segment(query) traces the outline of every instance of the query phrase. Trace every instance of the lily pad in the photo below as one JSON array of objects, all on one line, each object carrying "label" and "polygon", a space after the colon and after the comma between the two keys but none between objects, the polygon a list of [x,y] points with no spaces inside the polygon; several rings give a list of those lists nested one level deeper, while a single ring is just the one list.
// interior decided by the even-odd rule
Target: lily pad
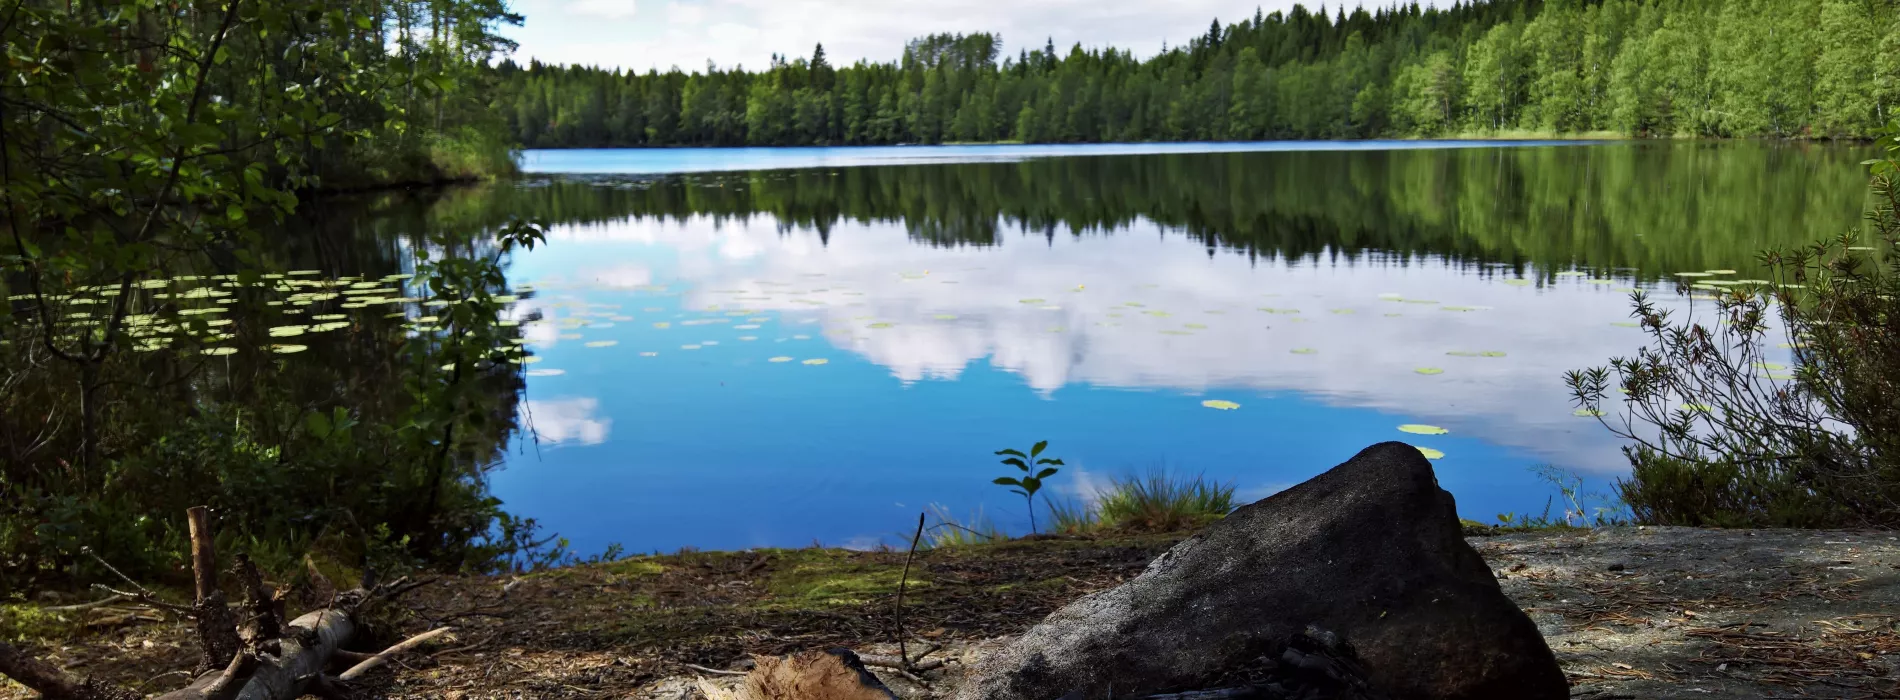
[{"label": "lily pad", "polygon": [[1405,424],[1397,427],[1399,431],[1413,434],[1432,435],[1439,435],[1446,434],[1450,431],[1441,427],[1419,424]]},{"label": "lily pad", "polygon": [[205,348],[201,351],[203,355],[214,356],[226,356],[234,354],[238,352],[238,348],[225,346],[223,347],[213,347]]},{"label": "lily pad", "polygon": [[271,337],[292,337],[302,335],[307,331],[307,327],[303,325],[288,325],[269,328],[267,334]]},{"label": "lily pad", "polygon": [[1415,368],[1415,372],[1422,375],[1436,375],[1441,374],[1445,371],[1439,368],[1425,367],[1421,367],[1419,368]]},{"label": "lily pad", "polygon": [[1711,275],[1731,275],[1736,273],[1736,270],[1728,269],[1717,269],[1713,270],[1707,270],[1706,272]]},{"label": "lily pad", "polygon": [[1573,411],[1572,415],[1578,417],[1597,417],[1605,414],[1600,410],[1580,408]]},{"label": "lily pad", "polygon": [[1316,349],[1310,348],[1297,348],[1290,351],[1291,353],[1296,354],[1310,355],[1319,353]]},{"label": "lily pad", "polygon": [[565,370],[559,369],[532,369],[526,371],[526,375],[531,377],[558,376],[565,374]]},{"label": "lily pad", "polygon": [[1403,299],[1403,295],[1396,293],[1382,293],[1376,296],[1383,300],[1398,301]]},{"label": "lily pad", "polygon": [[876,329],[886,329],[894,327],[896,324],[888,322],[878,322],[876,323],[868,324],[867,328]]},{"label": "lily pad", "polygon": [[1207,400],[1200,403],[1205,407],[1220,410],[1233,410],[1239,408],[1240,404],[1231,401],[1223,400]]},{"label": "lily pad", "polygon": [[1687,272],[1680,272],[1674,273],[1674,276],[1683,277],[1707,277],[1713,274],[1709,272],[1691,271]]},{"label": "lily pad", "polygon": [[272,352],[276,354],[292,354],[301,352],[308,349],[306,345],[294,344],[277,344],[271,346]]},{"label": "lily pad", "polygon": [[1203,324],[1192,323],[1183,324],[1185,328],[1197,330],[1207,329],[1209,327]]},{"label": "lily pad", "polygon": [[1442,459],[1446,454],[1442,451],[1431,448],[1415,446],[1425,458],[1432,460]]},{"label": "lily pad", "polygon": [[791,362],[794,358],[787,356],[778,356],[774,357],[768,358],[768,362],[778,363]]},{"label": "lily pad", "polygon": [[598,340],[584,343],[584,347],[595,348],[611,347],[618,344],[618,340]]},{"label": "lily pad", "polygon": [[1023,304],[1041,304],[1046,303],[1046,300],[1041,298],[1025,298],[1018,301]]},{"label": "lily pad", "polygon": [[1518,278],[1504,279],[1501,283],[1512,286],[1531,286],[1534,282],[1530,280]]},{"label": "lily pad", "polygon": [[699,344],[686,344],[680,346],[680,350],[697,350],[703,347]]},{"label": "lily pad", "polygon": [[1618,322],[1612,322],[1610,325],[1619,327],[1634,328],[1640,327],[1640,323],[1625,321]]},{"label": "lily pad", "polygon": [[652,327],[658,329],[665,329],[670,328],[671,324],[670,322],[657,322],[652,324]]},{"label": "lily pad", "polygon": [[809,365],[823,365],[828,363],[828,359],[822,358],[814,358],[802,361],[802,364]]},{"label": "lily pad", "polygon": [[311,316],[312,320],[325,321],[333,321],[346,319],[348,315],[342,314],[321,314]]},{"label": "lily pad", "polygon": [[954,314],[935,314],[932,319],[939,320],[954,320],[958,318],[958,316]]},{"label": "lily pad", "polygon": [[1587,275],[1587,273],[1580,271],[1562,271],[1554,273],[1554,277],[1582,277]]}]

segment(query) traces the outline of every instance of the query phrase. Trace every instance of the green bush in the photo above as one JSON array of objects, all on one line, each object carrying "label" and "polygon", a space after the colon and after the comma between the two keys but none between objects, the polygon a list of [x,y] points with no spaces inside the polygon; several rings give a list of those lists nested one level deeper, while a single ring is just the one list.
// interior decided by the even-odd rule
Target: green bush
[{"label": "green bush", "polygon": [[[1884,157],[1869,161],[1874,204],[1868,214],[1870,246],[1858,230],[1793,251],[1766,251],[1759,257],[1772,278],[1768,284],[1735,283],[1715,293],[1713,320],[1690,317],[1678,323],[1640,292],[1633,293],[1634,314],[1651,340],[1635,357],[1613,359],[1609,365],[1566,374],[1575,401],[1617,435],[1635,442],[1624,449],[1633,471],[1618,487],[1639,520],[1661,524],[1748,526],[1851,526],[1900,527],[1900,401],[1900,278],[1900,121],[1895,121],[1880,142]],[[1792,350],[1794,369],[1782,375],[1764,357],[1772,321],[1779,329],[1783,346]],[[1602,407],[1613,384],[1621,393],[1620,424],[1610,424]]]}]

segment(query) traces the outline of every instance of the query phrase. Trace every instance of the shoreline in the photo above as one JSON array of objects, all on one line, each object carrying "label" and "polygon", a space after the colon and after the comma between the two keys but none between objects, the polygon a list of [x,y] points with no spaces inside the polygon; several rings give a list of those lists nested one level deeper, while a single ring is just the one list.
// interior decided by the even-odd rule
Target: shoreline
[{"label": "shoreline", "polygon": [[[1900,532],[1733,530],[1623,526],[1593,530],[1549,530],[1466,537],[1491,567],[1505,593],[1536,622],[1581,698],[1761,698],[1804,692],[1813,697],[1865,697],[1869,691],[1900,693]],[[443,624],[458,628],[427,652],[371,679],[370,684],[400,698],[593,697],[694,698],[699,681],[730,685],[733,679],[693,669],[743,669],[748,654],[778,654],[843,645],[865,654],[895,655],[891,618],[905,553],[803,549],[681,553],[571,566],[518,576],[450,576],[411,595],[377,633],[382,641]],[[916,645],[938,646],[946,664],[928,688],[874,667],[903,698],[945,697],[970,665],[1074,598],[1119,584],[1186,534],[1036,539],[919,551],[906,584],[904,622]],[[111,607],[83,611],[70,638],[28,640],[63,667],[131,684],[188,665],[195,651],[187,622]],[[0,686],[0,698],[27,698],[17,686]]]}]

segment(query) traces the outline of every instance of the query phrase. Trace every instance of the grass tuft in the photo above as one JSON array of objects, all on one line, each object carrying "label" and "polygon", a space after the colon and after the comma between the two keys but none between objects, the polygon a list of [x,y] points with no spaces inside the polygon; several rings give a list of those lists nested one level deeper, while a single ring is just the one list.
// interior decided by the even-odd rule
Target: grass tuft
[{"label": "grass tuft", "polygon": [[1076,535],[1112,531],[1128,533],[1161,533],[1194,530],[1231,512],[1235,506],[1233,484],[1209,482],[1203,475],[1174,476],[1164,468],[1157,468],[1140,477],[1129,476],[1114,479],[1110,488],[1091,504],[1074,500],[1048,501],[1055,533]]}]

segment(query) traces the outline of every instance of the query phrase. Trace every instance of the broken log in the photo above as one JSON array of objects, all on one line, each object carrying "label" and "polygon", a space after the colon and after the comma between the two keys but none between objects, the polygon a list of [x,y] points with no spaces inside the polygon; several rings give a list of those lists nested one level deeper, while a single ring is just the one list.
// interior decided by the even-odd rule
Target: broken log
[{"label": "broken log", "polygon": [[[235,568],[247,600],[243,640],[216,582],[216,563],[207,511],[201,506],[187,511],[191,527],[194,576],[198,601],[191,609],[206,660],[222,653],[222,661],[181,689],[157,695],[155,700],[292,700],[309,693],[336,694],[333,679],[322,673],[342,646],[358,634],[358,612],[368,604],[386,599],[415,586],[400,579],[386,586],[366,587],[331,595],[324,606],[284,624],[281,620],[281,599],[265,589],[253,565],[240,557]],[[139,700],[139,693],[89,679],[78,678],[11,645],[0,642],[0,673],[40,693],[47,700]],[[448,630],[444,628],[419,635],[364,661],[345,675],[351,678],[401,652]],[[141,592],[139,599],[156,598]]]}]

